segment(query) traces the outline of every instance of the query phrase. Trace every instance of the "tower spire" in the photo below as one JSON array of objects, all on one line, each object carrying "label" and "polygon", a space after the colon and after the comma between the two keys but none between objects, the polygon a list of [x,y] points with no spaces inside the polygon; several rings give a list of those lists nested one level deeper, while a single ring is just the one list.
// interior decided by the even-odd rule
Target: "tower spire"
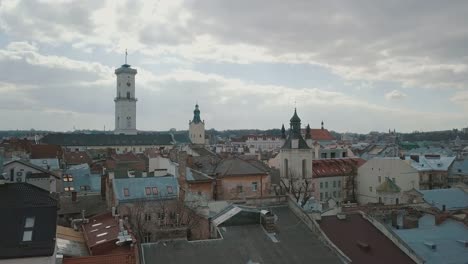
[{"label": "tower spire", "polygon": [[127,64],[127,58],[128,54],[127,49],[125,49],[125,64]]}]

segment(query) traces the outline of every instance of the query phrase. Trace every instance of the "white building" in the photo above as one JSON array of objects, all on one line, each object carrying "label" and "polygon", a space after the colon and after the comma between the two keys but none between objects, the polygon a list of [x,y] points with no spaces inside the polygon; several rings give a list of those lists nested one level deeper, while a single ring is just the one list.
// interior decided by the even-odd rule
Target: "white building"
[{"label": "white building", "polygon": [[135,97],[135,76],[137,73],[136,69],[131,68],[131,66],[126,63],[119,68],[114,71],[117,77],[117,92],[115,100],[115,134],[120,134],[133,135],[137,134],[136,125],[136,104],[137,100]]},{"label": "white building", "polygon": [[41,167],[25,161],[19,160],[14,160],[4,164],[3,170],[4,172],[4,177],[7,182],[25,182],[36,186],[50,192],[57,192],[57,190],[61,190],[61,184],[60,177],[52,172]]},{"label": "white building", "polygon": [[189,121],[189,137],[191,141],[193,144],[204,145],[205,143],[205,125],[204,120],[202,121],[200,117],[200,112],[198,104],[196,104],[194,112],[194,115],[193,120]]},{"label": "white building", "polygon": [[414,189],[419,190],[419,176],[418,171],[404,161],[399,158],[388,157],[390,158],[373,158],[358,168],[358,174],[356,179],[357,183],[357,199],[360,204],[377,203],[379,202],[385,204],[397,204],[401,201],[401,196],[404,191],[408,191]]},{"label": "white building", "polygon": [[[301,134],[301,121],[297,114],[296,108],[294,114],[290,121],[291,129],[284,145],[280,151],[280,176],[283,182],[288,182],[292,180],[295,184],[302,184],[304,180],[312,180],[312,167],[313,151],[307,144]],[[312,189],[311,183],[310,188]]]}]

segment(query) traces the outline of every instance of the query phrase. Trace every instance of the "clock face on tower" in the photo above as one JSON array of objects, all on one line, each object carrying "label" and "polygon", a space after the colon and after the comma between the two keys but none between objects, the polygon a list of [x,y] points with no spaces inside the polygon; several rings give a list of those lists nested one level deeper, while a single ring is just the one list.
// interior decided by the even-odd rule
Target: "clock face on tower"
[{"label": "clock face on tower", "polygon": [[127,82],[127,86],[130,87],[131,83],[129,82]]}]

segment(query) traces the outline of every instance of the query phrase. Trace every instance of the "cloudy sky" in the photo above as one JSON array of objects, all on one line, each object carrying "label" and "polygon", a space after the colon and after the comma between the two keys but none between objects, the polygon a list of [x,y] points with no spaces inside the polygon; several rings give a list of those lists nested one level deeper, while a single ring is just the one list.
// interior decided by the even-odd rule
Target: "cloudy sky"
[{"label": "cloudy sky", "polygon": [[303,122],[318,128],[322,119],[326,128],[338,131],[367,132],[371,130],[385,131],[390,128],[405,132],[468,127],[468,1],[373,1],[321,1],[245,0],[227,1],[211,0],[189,1],[172,0],[148,1],[43,0],[39,1],[20,1],[0,0],[0,129],[44,129],[65,131],[74,129],[114,129],[115,68],[123,64],[125,49],[129,51],[128,61],[137,71],[137,129],[145,130],[187,129],[195,103],[199,103],[207,128],[224,129],[257,128],[278,128],[290,119],[295,105]]}]

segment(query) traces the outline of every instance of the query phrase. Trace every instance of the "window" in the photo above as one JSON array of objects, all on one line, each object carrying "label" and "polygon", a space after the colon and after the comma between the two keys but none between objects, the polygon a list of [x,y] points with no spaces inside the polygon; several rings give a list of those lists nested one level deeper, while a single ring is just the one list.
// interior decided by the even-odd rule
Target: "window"
[{"label": "window", "polygon": [[10,169],[10,181],[13,181],[14,179],[14,169]]},{"label": "window", "polygon": [[237,193],[242,193],[243,191],[243,186],[242,185],[238,185],[237,188]]},{"label": "window", "polygon": [[144,239],[144,243],[149,243],[151,240],[151,233],[145,233],[144,237],[143,241]]},{"label": "window", "polygon": [[336,188],[336,181],[333,181],[333,187]]},{"label": "window", "polygon": [[381,176],[378,176],[378,182],[381,183]]},{"label": "window", "polygon": [[124,188],[123,192],[124,190],[124,196],[126,197],[130,196],[129,191],[129,189],[128,188]]},{"label": "window", "polygon": [[327,153],[321,153],[321,157],[322,159],[326,159],[327,157]]},{"label": "window", "polygon": [[32,235],[33,231],[31,230],[26,231],[26,229],[23,233],[23,236],[22,241],[28,242],[26,241],[32,241]]},{"label": "window", "polygon": [[127,128],[130,128],[131,126],[131,117],[127,117]]},{"label": "window", "polygon": [[325,198],[328,198],[328,192],[325,192]]},{"label": "window", "polygon": [[64,187],[64,191],[74,191],[74,187]]},{"label": "window", "polygon": [[369,191],[372,192],[372,186],[369,186]]},{"label": "window", "polygon": [[333,197],[336,198],[336,191],[333,191]]},{"label": "window", "polygon": [[44,164],[47,164],[47,160],[42,160],[43,165]]},{"label": "window", "polygon": [[172,186],[167,186],[167,190],[168,194],[172,194],[173,193],[173,189]]},{"label": "window", "polygon": [[145,193],[147,196],[151,195],[151,188],[149,187],[145,187]]},{"label": "window", "polygon": [[320,187],[322,190],[323,186],[323,182],[320,182]]},{"label": "window", "polygon": [[64,174],[63,181],[66,182],[73,182],[73,176],[68,174],[66,174],[65,176]]},{"label": "window", "polygon": [[27,217],[25,220],[24,224],[24,228],[22,241],[28,242],[26,241],[32,241],[33,231],[33,230],[35,223],[35,217]]},{"label": "window", "polygon": [[323,200],[323,193],[321,191],[320,196],[320,200]]},{"label": "window", "polygon": [[328,182],[325,182],[325,188],[328,188]]},{"label": "window", "polygon": [[144,218],[146,222],[152,221],[151,220],[151,214],[147,214],[149,213],[145,214],[145,218]]},{"label": "window", "polygon": [[152,187],[152,191],[153,195],[158,195],[158,191],[157,187]]},{"label": "window", "polygon": [[158,219],[163,220],[165,217],[165,213],[163,212],[159,212],[158,215]]},{"label": "window", "polygon": [[338,187],[341,187],[341,180],[338,180]]},{"label": "window", "polygon": [[302,177],[305,178],[306,178],[307,168],[307,161],[308,160],[304,159],[302,161]]},{"label": "window", "polygon": [[127,92],[127,99],[130,99],[130,92]]},{"label": "window", "polygon": [[346,152],[342,152],[342,157],[347,157],[347,153]]},{"label": "window", "polygon": [[86,185],[82,186],[80,186],[80,190],[81,190],[85,191],[90,190],[90,186]]},{"label": "window", "polygon": [[35,223],[35,217],[27,217],[25,221],[25,223],[24,227],[27,228],[33,228]]},{"label": "window", "polygon": [[331,153],[331,158],[336,158],[336,153],[334,152]]},{"label": "window", "polygon": [[257,182],[252,182],[252,191],[256,192],[257,190],[257,186],[258,188],[257,184],[258,186]]}]

